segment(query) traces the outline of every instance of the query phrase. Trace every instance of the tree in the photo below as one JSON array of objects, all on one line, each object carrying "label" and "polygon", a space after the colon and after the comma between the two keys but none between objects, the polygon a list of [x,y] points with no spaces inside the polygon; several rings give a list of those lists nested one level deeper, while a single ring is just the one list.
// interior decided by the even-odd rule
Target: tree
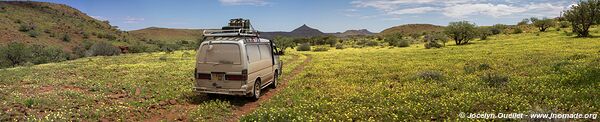
[{"label": "tree", "polygon": [[478,37],[482,40],[487,40],[487,37],[493,34],[490,28],[484,27],[479,27],[478,29],[477,27],[477,31]]},{"label": "tree", "polygon": [[[424,36],[424,41],[425,39],[426,43],[425,45],[427,49],[434,47],[439,48],[445,46],[448,40],[448,37],[446,35],[439,33],[431,33],[433,34],[428,34]],[[439,45],[437,44],[441,43],[444,45]]]},{"label": "tree", "polygon": [[589,31],[589,29],[592,25],[600,23],[600,0],[586,0],[588,1],[583,0],[585,1],[581,1],[576,5],[572,6],[570,10],[566,10],[564,13],[564,17],[567,21],[571,22],[573,32],[574,32],[578,33],[578,37],[588,37],[590,36]]},{"label": "tree", "polygon": [[493,25],[490,29],[490,30],[494,36],[495,35],[502,33],[507,27],[508,29],[507,25],[501,24],[497,24]]},{"label": "tree", "polygon": [[469,41],[473,39],[477,36],[476,27],[476,25],[471,23],[467,21],[460,21],[458,22],[450,22],[448,26],[448,27],[445,28],[444,32],[455,41],[456,45],[461,45],[468,44]]},{"label": "tree", "polygon": [[274,42],[276,45],[280,50],[285,52],[285,49],[290,48],[294,49],[293,48],[297,45],[296,44],[292,38],[280,36],[276,36],[274,39]]},{"label": "tree", "polygon": [[538,28],[541,32],[545,32],[548,28],[554,26],[555,24],[553,19],[546,18],[540,19],[538,19],[534,17],[531,17],[533,18],[531,19],[536,21],[532,21],[532,24],[537,27],[538,27]]},{"label": "tree", "polygon": [[408,47],[410,46],[410,42],[407,40],[403,38],[402,34],[397,33],[395,34],[386,35],[384,41],[388,43],[390,46],[403,47]]}]

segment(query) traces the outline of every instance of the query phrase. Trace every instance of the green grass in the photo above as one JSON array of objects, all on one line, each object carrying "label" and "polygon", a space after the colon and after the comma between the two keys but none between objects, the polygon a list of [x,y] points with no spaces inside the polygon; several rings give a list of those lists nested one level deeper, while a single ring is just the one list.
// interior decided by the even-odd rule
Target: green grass
[{"label": "green grass", "polygon": [[313,56],[313,60],[299,76],[289,82],[289,87],[264,104],[253,113],[243,117],[241,121],[310,121],[314,120],[373,121],[434,120],[457,120],[460,112],[473,113],[599,113],[600,101],[600,42],[597,38],[574,38],[565,36],[562,32],[555,32],[540,33],[540,37],[533,33],[494,36],[486,41],[475,41],[468,45],[462,46],[451,45],[440,49],[426,49],[421,45],[414,45],[408,48],[377,49],[371,48],[335,50],[326,52],[301,52]]}]

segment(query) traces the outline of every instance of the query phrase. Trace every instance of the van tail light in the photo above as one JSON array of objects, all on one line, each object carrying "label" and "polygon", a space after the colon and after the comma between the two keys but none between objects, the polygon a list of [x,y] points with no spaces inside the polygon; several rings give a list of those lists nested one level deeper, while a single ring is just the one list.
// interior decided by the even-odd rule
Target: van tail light
[{"label": "van tail light", "polygon": [[197,74],[196,78],[199,79],[207,80],[211,80],[211,74],[199,73],[195,73]]},{"label": "van tail light", "polygon": [[226,80],[235,81],[246,81],[247,79],[247,70],[242,70],[242,71],[241,75],[226,75],[225,78]]}]

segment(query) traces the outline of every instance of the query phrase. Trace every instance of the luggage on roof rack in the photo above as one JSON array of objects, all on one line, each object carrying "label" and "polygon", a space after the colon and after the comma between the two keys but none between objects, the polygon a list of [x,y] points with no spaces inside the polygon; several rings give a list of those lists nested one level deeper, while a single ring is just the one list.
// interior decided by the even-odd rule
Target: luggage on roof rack
[{"label": "luggage on roof rack", "polygon": [[203,33],[205,37],[257,37],[259,36],[259,32],[255,30],[254,29],[250,23],[250,20],[241,18],[236,18],[238,19],[231,19],[228,25],[229,26],[225,26],[221,28],[223,29],[216,29],[204,30],[204,33]]}]

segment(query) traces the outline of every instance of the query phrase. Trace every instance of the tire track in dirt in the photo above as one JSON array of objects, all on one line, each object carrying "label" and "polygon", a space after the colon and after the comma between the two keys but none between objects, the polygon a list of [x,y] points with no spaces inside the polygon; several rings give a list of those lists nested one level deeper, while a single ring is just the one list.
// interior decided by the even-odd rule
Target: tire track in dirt
[{"label": "tire track in dirt", "polygon": [[282,80],[283,81],[285,81],[279,83],[277,88],[275,89],[271,89],[260,97],[260,99],[254,102],[250,102],[239,107],[233,111],[233,116],[227,121],[232,122],[239,121],[239,120],[242,116],[252,112],[259,107],[260,104],[264,102],[269,100],[276,94],[287,87],[287,85],[288,81],[294,78],[300,73],[304,70],[305,65],[311,61],[313,56],[309,55],[304,55],[308,57],[300,64],[293,69],[289,74],[290,75],[283,74],[284,76]]},{"label": "tire track in dirt", "polygon": [[[304,55],[308,57],[301,63],[297,66],[289,73],[290,75],[285,74],[282,80],[287,82],[280,82],[278,88],[274,89],[262,89],[264,90],[268,90],[268,92],[262,92],[264,93],[259,100],[252,102],[248,102],[240,106],[235,108],[233,112],[233,116],[226,121],[237,121],[243,115],[245,115],[253,111],[257,108],[260,103],[269,99],[282,89],[286,87],[288,81],[292,79],[299,73],[303,71],[304,67],[307,63],[311,61],[311,55]],[[156,122],[164,120],[171,121],[189,121],[190,118],[187,118],[187,113],[196,108],[199,103],[189,103],[187,102],[182,103],[176,104],[171,105],[172,109],[167,109],[161,108],[161,104],[160,106],[153,109],[146,111],[151,113],[151,117],[143,120],[144,121],[152,122]],[[295,56],[291,59],[286,60],[286,62],[298,60],[300,56]],[[192,97],[198,97],[197,95]],[[243,103],[247,101],[242,101]]]}]

